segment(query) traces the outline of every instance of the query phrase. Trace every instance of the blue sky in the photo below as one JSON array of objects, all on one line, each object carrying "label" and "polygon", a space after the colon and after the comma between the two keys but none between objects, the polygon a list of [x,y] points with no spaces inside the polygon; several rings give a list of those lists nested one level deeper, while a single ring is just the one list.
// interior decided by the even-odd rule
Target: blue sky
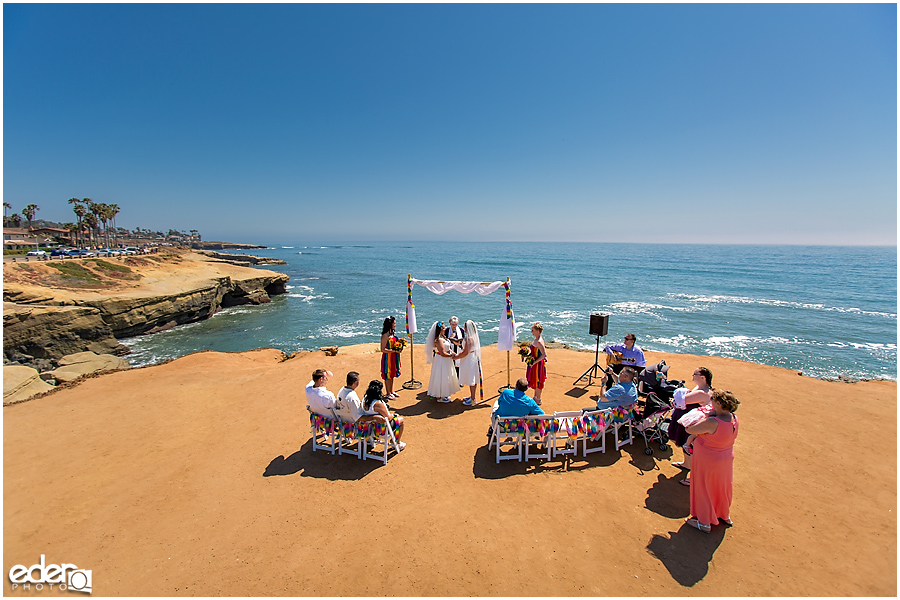
[{"label": "blue sky", "polygon": [[447,239],[790,244],[897,244],[897,17],[895,4],[606,5],[356,5],[4,4],[3,192],[15,211],[36,202],[40,219],[75,220],[66,199],[75,196],[120,205],[119,226],[200,230],[207,239],[253,242]]}]

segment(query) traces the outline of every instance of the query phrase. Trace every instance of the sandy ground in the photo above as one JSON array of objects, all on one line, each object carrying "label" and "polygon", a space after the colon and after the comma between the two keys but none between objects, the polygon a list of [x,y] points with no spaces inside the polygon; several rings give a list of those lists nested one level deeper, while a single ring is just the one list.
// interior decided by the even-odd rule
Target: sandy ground
[{"label": "sandy ground", "polygon": [[[713,369],[715,386],[732,390],[742,401],[735,462],[734,527],[716,526],[710,536],[684,526],[690,499],[670,451],[644,455],[644,442],[570,461],[496,463],[486,447],[489,412],[498,387],[507,382],[507,353],[484,349],[485,401],[474,407],[437,403],[419,391],[405,391],[391,405],[406,417],[408,448],[386,464],[312,451],[303,388],[314,368],[325,367],[336,373],[329,386],[336,393],[347,370],[359,370],[364,383],[378,376],[379,357],[368,346],[345,349],[333,358],[314,351],[283,362],[281,352],[264,350],[240,354],[199,353],[162,365],[104,375],[38,399],[4,408],[4,569],[37,563],[43,553],[48,564],[70,563],[92,571],[94,595],[606,596],[837,595],[897,595],[897,390],[895,382],[836,383],[800,377],[795,372],[720,358],[651,354],[647,362],[666,357],[672,378],[686,379],[698,364]],[[593,361],[592,354],[550,349],[544,407],[548,411],[585,407],[598,388],[577,389],[571,384]],[[415,377],[427,385],[428,369],[416,344]],[[512,381],[525,372],[521,361],[512,356]],[[410,360],[406,350],[400,382],[410,379]],[[5,577],[5,594],[32,595],[39,592],[13,591]]]}]

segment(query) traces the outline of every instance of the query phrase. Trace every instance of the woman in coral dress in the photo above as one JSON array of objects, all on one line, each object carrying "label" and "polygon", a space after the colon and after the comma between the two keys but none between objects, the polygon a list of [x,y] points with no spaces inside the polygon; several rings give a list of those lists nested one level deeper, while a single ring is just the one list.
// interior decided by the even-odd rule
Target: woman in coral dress
[{"label": "woman in coral dress", "polygon": [[450,397],[459,390],[458,379],[448,339],[444,335],[444,330],[442,322],[435,322],[428,334],[425,345],[426,362],[432,364],[427,394],[436,398],[438,402],[447,403],[451,401]]},{"label": "woman in coral dress", "polygon": [[739,426],[737,418],[734,414],[740,402],[731,392],[717,389],[712,392],[712,404],[713,410],[706,419],[686,429],[690,436],[688,443],[692,445],[693,449],[690,491],[690,508],[692,517],[687,520],[687,524],[709,534],[713,525],[718,524],[720,519],[731,526],[730,509],[732,498],[734,445]]}]

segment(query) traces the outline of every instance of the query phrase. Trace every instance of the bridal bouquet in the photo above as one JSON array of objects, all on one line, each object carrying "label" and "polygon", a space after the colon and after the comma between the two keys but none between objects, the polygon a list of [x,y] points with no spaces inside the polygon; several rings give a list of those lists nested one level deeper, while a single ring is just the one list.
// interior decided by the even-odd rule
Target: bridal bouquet
[{"label": "bridal bouquet", "polygon": [[518,353],[522,358],[523,362],[524,362],[528,365],[532,365],[535,361],[531,354],[531,350],[529,346],[520,346]]},{"label": "bridal bouquet", "polygon": [[390,349],[399,352],[403,350],[407,344],[407,340],[404,338],[399,338],[393,335],[389,340],[389,345]]}]

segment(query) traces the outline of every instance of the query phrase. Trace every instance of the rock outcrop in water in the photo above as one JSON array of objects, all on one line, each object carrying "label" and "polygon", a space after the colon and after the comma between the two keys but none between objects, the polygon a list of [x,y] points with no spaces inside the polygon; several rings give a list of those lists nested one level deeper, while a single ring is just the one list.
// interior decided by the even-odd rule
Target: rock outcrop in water
[{"label": "rock outcrop in water", "polygon": [[203,250],[199,250],[198,252],[215,259],[241,266],[258,265],[282,265],[287,264],[286,261],[279,259],[242,254],[232,254]]}]

